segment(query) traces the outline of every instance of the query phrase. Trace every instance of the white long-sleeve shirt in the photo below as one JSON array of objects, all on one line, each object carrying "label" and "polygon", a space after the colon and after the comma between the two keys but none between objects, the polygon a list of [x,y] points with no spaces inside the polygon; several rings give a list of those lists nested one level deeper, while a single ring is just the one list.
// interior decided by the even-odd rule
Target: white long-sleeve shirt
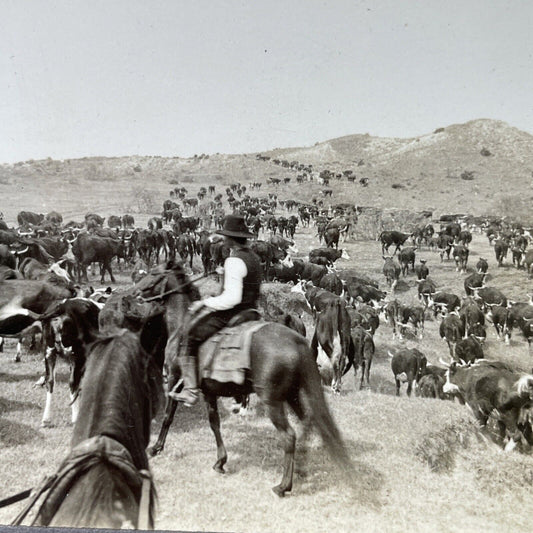
[{"label": "white long-sleeve shirt", "polygon": [[242,302],[243,288],[243,281],[248,272],[246,265],[241,258],[229,256],[224,263],[224,283],[223,292],[218,296],[207,298],[204,301],[205,306],[216,311],[229,310]]}]

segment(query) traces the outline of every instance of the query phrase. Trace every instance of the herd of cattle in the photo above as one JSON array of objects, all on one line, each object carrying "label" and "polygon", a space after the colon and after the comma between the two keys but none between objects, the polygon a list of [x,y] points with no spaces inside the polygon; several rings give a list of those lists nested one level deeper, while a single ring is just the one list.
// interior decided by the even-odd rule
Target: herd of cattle
[{"label": "herd of cattle", "polygon": [[[0,218],[0,352],[3,346],[3,336],[19,338],[16,360],[20,360],[20,340],[41,338],[45,359],[47,398],[42,424],[50,423],[56,357],[65,356],[71,360],[70,388],[75,395],[85,362],[76,361],[77,343],[86,341],[77,335],[76,324],[65,319],[67,306],[83,306],[82,314],[98,328],[98,315],[112,288],[94,290],[89,284],[87,268],[99,264],[101,284],[105,283],[106,271],[114,284],[113,267],[129,271],[134,284],[161,260],[180,260],[207,276],[216,273],[230,252],[222,238],[212,231],[223,224],[225,202],[231,211],[243,214],[256,238],[250,245],[262,261],[265,280],[291,285],[292,295],[301,294],[315,322],[310,346],[318,362],[329,360],[332,388],[337,394],[341,389],[343,376],[352,366],[356,375],[361,367],[360,387],[370,386],[370,372],[375,349],[374,334],[381,323],[387,323],[394,338],[422,339],[427,314],[440,319],[439,332],[449,347],[450,360],[441,366],[429,364],[424,353],[416,348],[401,347],[389,354],[398,396],[402,382],[407,382],[407,394],[443,399],[456,397],[469,405],[484,429],[491,414],[495,415],[502,440],[510,450],[520,442],[533,446],[533,375],[524,374],[504,363],[483,358],[487,324],[493,324],[498,337],[508,343],[514,331],[519,330],[530,344],[533,338],[533,298],[521,302],[511,301],[496,287],[485,286],[489,262],[482,258],[477,262],[475,271],[464,278],[465,296],[438,290],[424,259],[416,263],[416,252],[423,247],[438,253],[442,262],[453,258],[458,272],[466,273],[473,231],[484,231],[494,249],[497,265],[501,265],[510,250],[515,268],[529,271],[533,260],[533,249],[527,249],[532,237],[526,227],[501,220],[460,216],[441,217],[440,225],[424,224],[410,232],[383,231],[379,237],[387,290],[357,269],[340,269],[335,266],[340,259],[349,259],[346,249],[340,248],[357,222],[357,208],[346,203],[326,208],[321,200],[306,204],[292,200],[280,201],[274,193],[263,197],[250,196],[242,184],[233,184],[226,189],[226,199],[211,186],[190,199],[185,188],[174,189],[163,205],[161,216],[149,218],[146,227],[136,227],[132,215],[107,217],[88,212],[83,221],[64,223],[62,215],[54,211],[45,215],[22,211],[17,216],[18,227],[10,227]],[[406,305],[395,297],[400,280],[411,272],[417,277],[419,305]],[[293,238],[303,227],[315,231],[320,245],[302,258]],[[305,336],[307,331],[300,317],[287,312],[275,317]]]}]

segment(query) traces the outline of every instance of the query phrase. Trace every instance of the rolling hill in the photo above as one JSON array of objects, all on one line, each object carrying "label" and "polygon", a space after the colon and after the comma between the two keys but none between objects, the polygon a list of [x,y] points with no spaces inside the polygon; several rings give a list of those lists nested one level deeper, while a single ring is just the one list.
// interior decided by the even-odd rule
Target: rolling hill
[{"label": "rolling hill", "polygon": [[[358,205],[418,210],[433,209],[436,213],[453,212],[466,212],[474,214],[511,214],[516,217],[529,219],[529,204],[533,197],[533,136],[497,120],[479,119],[462,124],[454,124],[414,138],[383,138],[357,134],[317,143],[311,147],[286,148],[263,152],[271,161],[258,161],[254,154],[230,155],[217,154],[196,156],[192,158],[141,156],[107,158],[97,157],[78,159],[29,161],[0,166],[0,182],[3,192],[2,209],[8,219],[13,219],[21,208],[42,211],[56,209],[68,214],[78,213],[71,203],[78,201],[77,195],[83,195],[83,209],[107,212],[128,211],[157,213],[169,190],[178,185],[187,187],[191,195],[202,185],[213,184],[223,187],[233,182],[263,182],[259,195],[275,191],[279,198],[293,198],[309,202],[314,197],[320,197],[321,186],[315,181],[302,186],[295,183],[298,172],[272,163],[275,158],[312,165],[316,173],[325,168],[337,173],[350,169],[358,178],[368,178],[368,187],[341,179],[329,183],[333,190],[332,203],[352,202]],[[276,187],[266,182],[273,177],[292,178],[288,184]]]}]

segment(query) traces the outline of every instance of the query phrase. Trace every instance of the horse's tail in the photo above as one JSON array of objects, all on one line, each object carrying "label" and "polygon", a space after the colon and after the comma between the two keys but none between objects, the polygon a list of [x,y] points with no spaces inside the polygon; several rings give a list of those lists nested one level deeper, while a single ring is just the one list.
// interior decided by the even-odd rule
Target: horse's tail
[{"label": "horse's tail", "polygon": [[311,419],[319,433],[328,451],[332,458],[345,473],[352,479],[350,475],[353,471],[353,465],[345,446],[343,439],[326,403],[317,367],[308,347],[306,343],[305,355],[302,359],[300,367],[301,390],[300,391],[301,402],[307,409]]}]

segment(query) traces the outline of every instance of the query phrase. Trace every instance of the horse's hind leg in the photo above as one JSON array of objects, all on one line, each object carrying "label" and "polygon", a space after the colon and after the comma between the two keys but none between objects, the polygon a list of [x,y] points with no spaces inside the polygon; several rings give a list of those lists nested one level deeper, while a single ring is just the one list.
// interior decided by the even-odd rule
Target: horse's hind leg
[{"label": "horse's hind leg", "polygon": [[157,441],[154,446],[149,449],[150,456],[155,456],[163,451],[167,435],[173,420],[177,406],[177,402],[169,398],[168,397],[164,418],[159,434]]},{"label": "horse's hind leg", "polygon": [[217,447],[217,460],[213,467],[214,470],[219,473],[225,473],[224,466],[227,461],[227,454],[221,434],[220,427],[220,419],[218,411],[217,397],[208,395],[206,393],[205,397],[208,409],[208,414],[210,426],[215,436]]},{"label": "horse's hind leg", "polygon": [[277,430],[283,433],[284,460],[283,471],[283,476],[280,484],[272,488],[273,492],[281,497],[292,490],[293,475],[294,469],[294,459],[296,438],[294,430],[289,424],[284,408],[284,404],[280,402],[268,403],[268,413],[270,418]]}]

